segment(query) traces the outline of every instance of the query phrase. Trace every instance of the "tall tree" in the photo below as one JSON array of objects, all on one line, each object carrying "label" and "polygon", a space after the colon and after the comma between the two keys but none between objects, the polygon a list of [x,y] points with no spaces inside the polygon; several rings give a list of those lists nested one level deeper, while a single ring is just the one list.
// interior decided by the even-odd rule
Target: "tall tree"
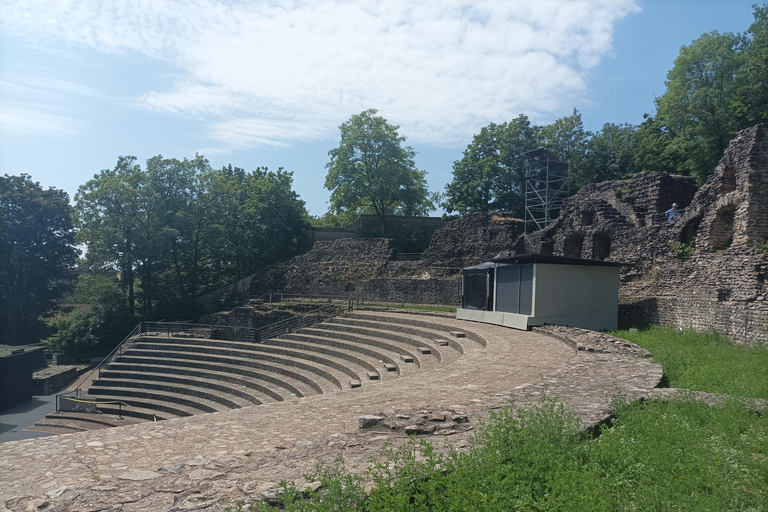
[{"label": "tall tree", "polygon": [[587,148],[584,169],[581,176],[582,184],[626,178],[639,171],[637,146],[638,142],[636,126],[628,124],[620,124],[606,123],[600,132],[595,133],[586,143]]},{"label": "tall tree", "polygon": [[527,116],[522,114],[508,123],[492,124],[482,128],[464,152],[462,159],[453,163],[453,179],[446,187],[445,199],[442,205],[448,213],[456,212],[460,214],[464,214],[475,211],[512,211],[522,215],[524,203],[524,153],[536,147],[538,127],[532,126]]},{"label": "tall tree", "polygon": [[673,135],[670,144],[677,150],[686,156],[677,172],[693,175],[702,182],[711,174],[739,127],[738,118],[740,107],[738,96],[738,76],[742,58],[739,52],[740,38],[730,33],[721,34],[714,31],[702,35],[689,46],[683,46],[666,79],[667,90],[657,101],[657,117]]},{"label": "tall tree", "polygon": [[145,177],[134,156],[120,156],[114,169],[104,169],[91,180],[80,187],[75,197],[78,227],[77,242],[87,245],[86,259],[89,265],[98,268],[113,268],[121,272],[122,277],[121,282],[126,289],[129,313],[132,317],[135,313],[135,268],[139,260],[144,259],[137,253],[138,239],[143,235],[146,240],[149,228],[147,204],[141,193],[145,186]]},{"label": "tall tree", "polygon": [[68,195],[63,191],[54,188],[44,189],[27,175],[0,177],[0,326],[0,342],[14,345],[40,341],[43,325],[39,317],[51,310],[66,287],[65,279],[69,277],[79,251],[74,246],[74,229]]},{"label": "tall tree", "polygon": [[325,166],[328,170],[325,185],[331,192],[331,211],[338,214],[350,210],[362,213],[374,213],[379,217],[382,235],[386,236],[386,216],[394,214],[409,215],[422,215],[435,207],[427,188],[424,171],[416,169],[414,162],[415,153],[411,147],[402,145],[406,139],[397,132],[399,127],[390,124],[374,110],[370,109],[354,116],[340,126],[341,137],[340,146],[328,152],[332,160]]},{"label": "tall tree", "polygon": [[740,116],[742,128],[754,124],[768,121],[768,5],[754,6],[754,21],[747,31],[743,52],[743,66],[740,83]]},{"label": "tall tree", "polygon": [[591,132],[584,130],[581,114],[574,108],[572,115],[561,118],[541,129],[540,139],[542,144],[552,151],[557,156],[569,164],[571,175],[571,190],[575,192],[584,184],[589,182],[590,171],[587,164],[588,142],[592,136]]}]

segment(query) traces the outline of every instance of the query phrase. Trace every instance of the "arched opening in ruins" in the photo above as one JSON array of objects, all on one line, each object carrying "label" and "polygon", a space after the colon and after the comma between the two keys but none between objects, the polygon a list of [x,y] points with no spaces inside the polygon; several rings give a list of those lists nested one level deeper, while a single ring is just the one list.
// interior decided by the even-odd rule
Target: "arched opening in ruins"
[{"label": "arched opening in ruins", "polygon": [[584,239],[584,237],[581,233],[575,232],[570,232],[566,237],[564,242],[563,251],[563,256],[569,257],[580,258],[581,256]]},{"label": "arched opening in ruins", "polygon": [[592,244],[592,259],[603,260],[609,257],[611,248],[611,238],[606,232],[598,232],[593,235]]},{"label": "arched opening in ruins", "polygon": [[735,209],[735,205],[729,205],[718,210],[710,228],[708,243],[713,250],[725,250],[732,244],[733,236]]},{"label": "arched opening in ruins", "polygon": [[687,221],[684,225],[680,233],[679,242],[690,245],[695,245],[696,239],[698,235],[698,230],[703,217],[699,215]]}]

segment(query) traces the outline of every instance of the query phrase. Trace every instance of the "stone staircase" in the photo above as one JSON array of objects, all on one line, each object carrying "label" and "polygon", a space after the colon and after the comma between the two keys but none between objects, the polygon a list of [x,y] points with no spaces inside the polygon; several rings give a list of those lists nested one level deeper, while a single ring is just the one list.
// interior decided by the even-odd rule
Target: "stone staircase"
[{"label": "stone staircase", "polygon": [[178,337],[157,333],[142,334],[93,382],[84,398],[101,402],[98,407],[105,416],[121,415],[136,420],[160,420],[259,405],[279,401],[297,400],[312,395],[345,392],[361,387],[386,385],[390,381],[424,372],[439,372],[440,368],[452,364],[469,351],[481,350],[487,345],[483,337],[468,330],[456,331],[443,325],[437,316],[357,311],[259,343]]}]

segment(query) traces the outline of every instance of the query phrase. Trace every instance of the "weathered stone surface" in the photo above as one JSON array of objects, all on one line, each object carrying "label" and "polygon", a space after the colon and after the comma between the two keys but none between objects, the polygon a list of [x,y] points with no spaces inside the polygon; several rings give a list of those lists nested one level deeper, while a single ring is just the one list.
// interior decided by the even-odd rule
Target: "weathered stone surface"
[{"label": "weathered stone surface", "polygon": [[[627,180],[588,185],[568,200],[560,216],[554,223],[517,244],[513,251],[604,259],[624,263],[621,273],[619,321],[623,326],[657,324],[701,330],[713,328],[737,342],[751,343],[768,341],[768,290],[765,285],[768,272],[768,251],[758,253],[755,246],[768,240],[768,126],[760,125],[741,131],[732,142],[711,178],[697,191],[692,178],[645,172]],[[684,210],[677,221],[669,223],[664,213],[674,201]],[[695,245],[691,258],[683,261],[678,254],[680,244]]]},{"label": "weathered stone surface", "polygon": [[[557,332],[567,344],[541,333],[518,331],[496,326],[463,322],[445,317],[440,320],[454,329],[481,335],[488,345],[468,344],[464,357],[436,372],[426,372],[364,388],[184,418],[0,444],[0,472],[14,479],[0,479],[0,503],[12,511],[35,510],[89,511],[116,509],[171,510],[224,510],[239,502],[250,503],[262,500],[262,494],[284,480],[298,482],[319,463],[330,465],[342,454],[348,471],[363,475],[372,457],[379,457],[384,443],[390,441],[396,447],[407,441],[409,432],[429,432],[429,440],[438,450],[450,445],[460,451],[468,449],[474,426],[487,421],[491,412],[513,402],[517,408],[537,401],[542,389],[573,406],[586,428],[610,415],[610,398],[616,391],[632,398],[646,397],[661,376],[661,369],[652,359],[611,340],[584,338],[583,331]],[[385,434],[356,429],[358,418],[373,413],[389,425]],[[45,493],[68,485],[78,489],[50,499]],[[596,351],[577,351],[573,347],[580,343],[593,343]],[[443,422],[428,421],[433,412],[446,416]],[[419,320],[423,316],[392,313],[402,319]],[[105,446],[87,446],[96,441]]]}]

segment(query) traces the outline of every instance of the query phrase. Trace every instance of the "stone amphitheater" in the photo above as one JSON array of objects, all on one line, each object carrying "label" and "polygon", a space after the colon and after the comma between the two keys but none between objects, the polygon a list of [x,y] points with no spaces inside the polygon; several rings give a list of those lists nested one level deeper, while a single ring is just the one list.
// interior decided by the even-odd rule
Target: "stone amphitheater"
[{"label": "stone amphitheater", "polygon": [[[675,391],[658,387],[664,372],[645,349],[609,335],[567,327],[547,326],[529,332],[457,320],[448,314],[369,310],[362,307],[296,331],[256,342],[202,338],[196,334],[147,329],[134,337],[96,380],[88,381],[86,397],[103,402],[100,415],[69,413],[50,419],[51,431],[72,433],[0,444],[0,511],[223,510],[240,502],[271,501],[281,480],[300,482],[318,464],[330,464],[341,455],[349,471],[362,473],[387,441],[397,446],[416,434],[439,448],[467,449],[474,432],[498,409],[506,406],[523,407],[540,400],[543,392],[568,404],[578,415],[585,430],[609,420],[611,399],[618,394],[633,400],[666,395]],[[437,232],[420,262],[399,262],[387,240],[324,242],[285,265],[264,271],[252,285],[303,293],[353,294],[356,298],[455,304],[461,267],[505,251],[577,255],[622,262],[622,314],[636,322],[703,328],[713,325],[740,342],[765,342],[768,309],[765,279],[768,253],[757,249],[768,238],[766,126],[757,126],[738,135],[710,181],[697,191],[689,179],[644,173],[630,180],[587,186],[570,200],[557,222],[534,236],[522,237],[522,222],[502,213],[468,215]],[[673,200],[687,207],[679,223],[658,222],[654,215]],[[696,245],[691,259],[677,259],[674,247],[678,243]]]},{"label": "stone amphitheater", "polygon": [[[494,411],[513,402],[519,407],[540,399],[542,390],[567,402],[579,415],[586,429],[609,418],[611,398],[618,392],[634,399],[652,395],[662,376],[662,369],[646,351],[630,343],[602,334],[566,327],[545,327],[535,333],[460,321],[448,315],[357,310],[291,333],[257,343],[179,337],[151,331],[139,335],[91,386],[87,397],[109,402],[118,398],[134,406],[121,409],[127,424],[118,428],[100,428],[117,423],[115,405],[102,405],[103,415],[69,414],[57,424],[84,431],[0,444],[1,510],[23,511],[174,510],[222,510],[239,502],[270,500],[281,480],[300,482],[318,464],[329,464],[342,455],[349,471],[362,472],[387,440],[398,446],[412,435],[427,437],[434,446],[466,449],[473,433]],[[145,421],[154,416],[165,421]]]}]

